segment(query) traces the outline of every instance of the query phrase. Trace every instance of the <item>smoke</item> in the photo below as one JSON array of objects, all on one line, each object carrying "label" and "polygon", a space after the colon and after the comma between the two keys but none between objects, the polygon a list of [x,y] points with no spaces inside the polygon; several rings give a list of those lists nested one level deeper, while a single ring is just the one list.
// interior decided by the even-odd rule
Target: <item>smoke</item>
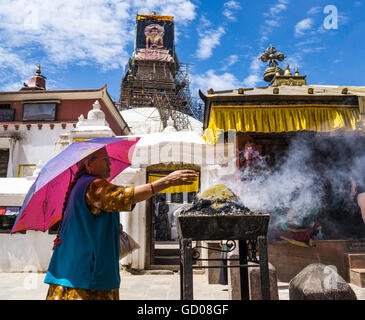
[{"label": "smoke", "polygon": [[287,155],[278,166],[278,168],[270,169],[267,165],[265,158],[261,158],[259,162],[251,167],[249,166],[241,171],[241,181],[243,181],[238,191],[240,197],[247,207],[255,211],[266,212],[274,212],[291,208],[299,212],[319,205],[321,196],[316,187],[315,179],[316,175],[307,165],[309,161],[311,152],[308,149],[306,145],[293,144]]},{"label": "smoke", "polygon": [[[348,237],[355,228],[360,228],[365,231],[364,225],[353,225],[355,220],[361,217],[356,203],[350,199],[351,189],[350,176],[356,177],[357,184],[365,180],[365,155],[364,144],[358,139],[350,138],[316,137],[312,134],[297,134],[290,139],[289,144],[281,156],[264,156],[256,156],[254,162],[235,173],[238,179],[220,181],[232,189],[240,198],[245,206],[254,212],[267,213],[271,215],[271,223],[275,229],[278,225],[279,219],[275,219],[281,214],[286,214],[289,210],[294,213],[291,218],[291,223],[300,227],[309,218],[316,216],[320,218],[321,223],[327,226],[327,238],[340,237]],[[246,156],[242,150],[240,156]]]}]

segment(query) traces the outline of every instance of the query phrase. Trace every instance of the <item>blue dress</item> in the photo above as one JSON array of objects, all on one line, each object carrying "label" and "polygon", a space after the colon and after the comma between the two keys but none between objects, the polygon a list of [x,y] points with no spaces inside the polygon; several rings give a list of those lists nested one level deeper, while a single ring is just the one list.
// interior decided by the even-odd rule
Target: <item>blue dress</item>
[{"label": "blue dress", "polygon": [[91,213],[86,204],[85,197],[87,189],[91,182],[98,177],[88,175],[83,175],[77,181],[70,194],[67,207],[62,224],[60,232],[62,243],[55,247],[44,282],[50,284],[60,285],[73,288],[103,290],[108,290],[120,288],[119,259],[119,248],[120,244],[119,239],[120,235],[119,226],[120,221],[119,212],[102,212],[100,215],[96,216]]}]

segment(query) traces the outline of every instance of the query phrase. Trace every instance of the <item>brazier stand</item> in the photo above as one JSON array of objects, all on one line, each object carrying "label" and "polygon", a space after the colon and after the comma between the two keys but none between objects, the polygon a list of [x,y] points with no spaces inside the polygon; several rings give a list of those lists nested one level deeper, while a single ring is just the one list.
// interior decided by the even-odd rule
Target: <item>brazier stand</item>
[{"label": "brazier stand", "polygon": [[[229,268],[236,267],[240,268],[241,300],[249,300],[248,267],[260,267],[262,300],[270,300],[270,289],[268,259],[267,242],[267,233],[269,221],[269,214],[243,214],[241,215],[181,215],[177,217],[177,226],[179,238],[180,250],[180,300],[193,300],[193,268]],[[200,254],[198,248],[214,249],[201,246],[193,247],[193,241],[206,241],[209,240],[217,240],[226,241],[228,252],[232,251],[236,246],[236,241],[238,241],[239,249],[239,259],[225,259],[239,261],[239,265],[225,265],[201,266],[193,265],[198,261],[221,261],[224,259],[200,259]],[[258,244],[259,259],[255,256]],[[247,263],[252,261],[252,265]]]}]

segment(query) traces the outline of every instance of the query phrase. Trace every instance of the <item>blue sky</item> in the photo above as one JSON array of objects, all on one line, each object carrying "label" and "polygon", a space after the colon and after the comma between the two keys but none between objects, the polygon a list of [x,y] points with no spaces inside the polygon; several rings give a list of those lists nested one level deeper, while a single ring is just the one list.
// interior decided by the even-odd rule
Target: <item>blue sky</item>
[{"label": "blue sky", "polygon": [[[85,0],[72,1],[57,0],[0,0],[0,90],[18,90],[35,71],[37,64],[41,64],[42,72],[47,78],[48,89],[95,89],[107,84],[108,90],[114,101],[119,99],[120,87],[125,65],[133,51],[134,31],[136,12],[149,14],[153,11],[175,17],[175,44],[179,60],[190,65],[191,91],[196,95],[198,87],[204,91],[210,87],[219,90],[266,85],[261,75],[267,66],[256,58],[271,44],[288,57],[280,65],[284,69],[288,62],[293,72],[298,64],[300,74],[306,74],[309,84],[347,85],[364,86],[365,62],[364,58],[365,46],[365,0],[237,0],[233,1],[173,0]],[[329,19],[336,11],[338,19]],[[329,4],[331,10],[324,11]]]}]

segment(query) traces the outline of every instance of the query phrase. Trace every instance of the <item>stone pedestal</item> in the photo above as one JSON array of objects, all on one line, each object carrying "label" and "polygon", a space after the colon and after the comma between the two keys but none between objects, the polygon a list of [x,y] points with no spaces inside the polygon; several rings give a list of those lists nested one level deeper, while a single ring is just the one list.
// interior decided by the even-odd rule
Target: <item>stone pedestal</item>
[{"label": "stone pedestal", "polygon": [[[219,283],[219,279],[220,269],[218,268],[208,268],[206,274],[208,279],[208,283],[211,284],[217,284]],[[207,250],[208,259],[220,259],[222,254],[221,252],[214,250]],[[220,250],[222,249],[220,243],[220,241],[207,241],[206,243],[205,241],[205,246],[215,249]],[[222,263],[219,261],[208,261],[207,264],[208,266],[219,265]]]},{"label": "stone pedestal", "polygon": [[[239,268],[228,268],[228,286],[229,300],[241,300],[240,281],[240,273]],[[261,300],[261,286],[260,267],[248,268],[249,286],[250,300]],[[279,300],[277,281],[276,269],[269,263],[270,292],[270,300]],[[228,254],[228,259],[239,259],[238,251],[237,247],[233,252]],[[228,265],[239,265],[239,260],[235,261],[227,261]],[[256,265],[249,261],[248,265]]]},{"label": "stone pedestal", "polygon": [[[233,267],[235,268],[229,268],[227,269],[228,287],[229,300],[241,300],[240,278],[240,271],[238,267]],[[235,250],[227,255],[228,259],[239,259],[238,248],[235,248]],[[227,266],[239,265],[239,260],[234,260],[236,261],[227,261]]]},{"label": "stone pedestal", "polygon": [[321,264],[316,262],[315,264],[311,264],[306,267],[289,282],[289,300],[357,300],[356,295],[350,285],[338,274],[335,266]]},{"label": "stone pedestal", "polygon": [[[250,296],[250,300],[261,300],[261,284],[260,269],[258,268],[249,268],[249,278]],[[276,270],[273,265],[269,263],[269,267],[270,289],[270,299],[273,300],[279,300],[278,291]],[[253,263],[248,263],[251,264]]]}]

